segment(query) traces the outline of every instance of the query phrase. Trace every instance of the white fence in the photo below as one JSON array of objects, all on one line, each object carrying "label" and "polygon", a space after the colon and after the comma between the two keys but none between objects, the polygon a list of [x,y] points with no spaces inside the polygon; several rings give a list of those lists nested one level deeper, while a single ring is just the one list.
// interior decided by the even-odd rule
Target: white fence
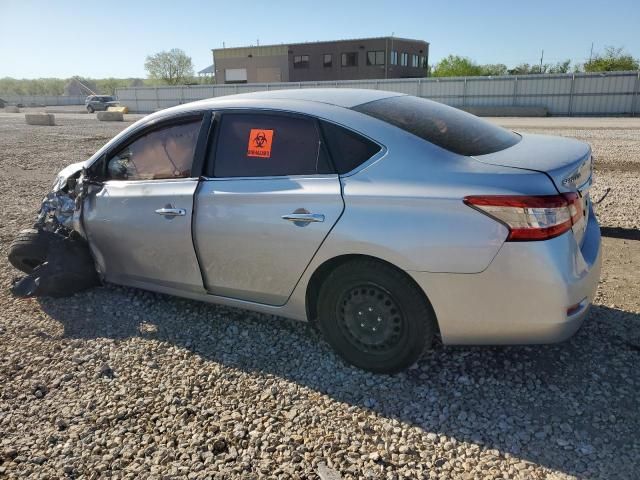
[{"label": "white fence", "polygon": [[614,72],[599,74],[588,74],[584,73],[488,77],[400,79],[315,82],[296,82],[257,84],[175,86],[167,87],[138,87],[117,89],[116,93],[120,101],[133,112],[146,113],[197,100],[239,93],[270,90],[308,88],[364,88],[385,90],[409,94],[432,99],[456,107],[479,107],[483,106],[500,107],[545,107],[551,115],[569,116],[604,115],[640,115],[640,72]]},{"label": "white fence", "polygon": [[66,96],[44,95],[9,95],[0,93],[0,98],[10,105],[39,106],[51,106],[74,105],[83,105],[86,97],[84,96]]}]

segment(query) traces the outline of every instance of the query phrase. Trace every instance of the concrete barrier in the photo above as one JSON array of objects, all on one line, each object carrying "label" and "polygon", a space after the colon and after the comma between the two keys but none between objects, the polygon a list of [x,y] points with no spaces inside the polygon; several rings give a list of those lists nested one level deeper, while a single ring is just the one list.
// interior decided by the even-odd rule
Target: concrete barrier
[{"label": "concrete barrier", "polygon": [[543,106],[471,106],[469,107],[459,107],[463,110],[476,116],[497,117],[545,117],[549,115],[547,108]]},{"label": "concrete barrier", "polygon": [[30,125],[53,126],[55,125],[55,115],[50,113],[26,113],[25,116],[26,123]]},{"label": "concrete barrier", "polygon": [[105,111],[99,111],[101,112],[97,112],[96,116],[99,121],[122,121],[124,120],[123,113],[121,112]]},{"label": "concrete barrier", "polygon": [[18,107],[14,106],[5,106],[4,109],[5,113],[20,113],[20,111]]}]

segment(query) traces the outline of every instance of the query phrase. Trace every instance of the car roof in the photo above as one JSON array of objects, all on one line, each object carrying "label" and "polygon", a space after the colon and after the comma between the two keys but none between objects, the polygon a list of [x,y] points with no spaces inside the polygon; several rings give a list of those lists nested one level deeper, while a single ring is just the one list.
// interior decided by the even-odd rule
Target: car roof
[{"label": "car roof", "polygon": [[[179,115],[196,111],[222,109],[270,109],[311,115],[340,123],[347,122],[354,122],[355,118],[350,116],[367,117],[351,109],[356,106],[383,99],[393,97],[406,96],[406,94],[379,90],[339,88],[314,88],[298,89],[291,89],[273,90],[227,95],[190,102],[154,112],[135,123],[136,127]],[[371,121],[380,122],[372,117],[368,117]],[[365,121],[360,117],[359,122]]]},{"label": "car roof", "polygon": [[299,89],[294,89],[271,90],[229,95],[197,101],[170,108],[164,111],[175,113],[181,110],[187,110],[194,107],[201,108],[232,107],[236,104],[245,106],[249,105],[258,106],[263,101],[267,102],[274,101],[290,101],[298,105],[307,102],[326,104],[346,108],[351,108],[369,102],[395,96],[401,96],[406,94],[378,90],[337,88],[311,88]]},{"label": "car roof", "polygon": [[324,103],[347,108],[351,108],[369,102],[403,94],[394,92],[366,89],[344,88],[307,88],[297,89],[287,89],[262,91],[233,95],[237,99],[264,99],[295,100]]}]

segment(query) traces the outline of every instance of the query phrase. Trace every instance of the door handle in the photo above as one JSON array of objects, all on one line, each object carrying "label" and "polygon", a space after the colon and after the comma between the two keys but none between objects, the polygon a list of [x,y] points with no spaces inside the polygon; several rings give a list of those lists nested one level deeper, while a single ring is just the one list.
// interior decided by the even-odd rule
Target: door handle
[{"label": "door handle", "polygon": [[283,215],[281,218],[288,221],[304,223],[320,222],[324,222],[325,218],[324,214],[302,213],[290,213],[292,214]]},{"label": "door handle", "polygon": [[177,208],[171,208],[166,207],[155,210],[155,213],[165,216],[184,216],[186,215],[186,211],[185,209]]}]

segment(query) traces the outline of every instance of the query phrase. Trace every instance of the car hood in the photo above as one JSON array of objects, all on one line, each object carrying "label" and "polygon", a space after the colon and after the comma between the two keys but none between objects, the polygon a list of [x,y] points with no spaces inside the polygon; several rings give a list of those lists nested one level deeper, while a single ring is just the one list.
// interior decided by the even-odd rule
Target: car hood
[{"label": "car hood", "polygon": [[521,141],[509,148],[489,154],[473,157],[478,161],[488,164],[525,169],[545,173],[552,179],[557,189],[561,192],[568,192],[577,190],[591,179],[592,162],[591,157],[591,149],[588,144],[577,140],[555,136],[532,134],[521,134]]},{"label": "car hood", "polygon": [[76,174],[89,165],[89,160],[84,161],[71,164],[59,171],[55,180],[52,191],[57,192],[65,187],[68,179]]}]

